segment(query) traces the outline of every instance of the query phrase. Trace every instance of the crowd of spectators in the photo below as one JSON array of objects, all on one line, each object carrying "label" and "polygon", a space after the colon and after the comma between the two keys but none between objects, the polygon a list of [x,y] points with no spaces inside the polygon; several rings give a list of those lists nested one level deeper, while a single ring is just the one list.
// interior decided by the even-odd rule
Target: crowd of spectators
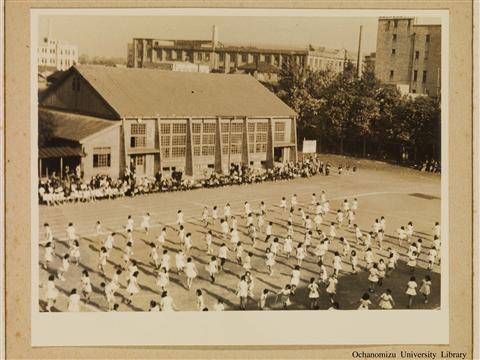
[{"label": "crowd of spectators", "polygon": [[414,168],[423,172],[441,173],[441,165],[439,161],[435,160],[428,160],[428,159],[421,163],[419,163],[414,165]]},{"label": "crowd of spectators", "polygon": [[[295,163],[291,162],[282,164],[269,169],[261,169],[238,164],[231,164],[228,174],[219,174],[212,172],[210,176],[203,179],[194,180],[183,176],[182,172],[174,171],[165,176],[159,171],[154,177],[138,176],[127,168],[123,176],[117,179],[113,179],[107,175],[97,175],[88,180],[84,179],[78,169],[74,171],[65,170],[62,177],[53,172],[49,178],[39,180],[39,204],[54,205],[76,202],[89,202],[104,199],[112,199],[127,196],[134,196],[158,192],[177,191],[182,191],[195,189],[258,183],[269,181],[283,181],[301,177],[310,177],[318,174],[328,175],[333,171],[330,163],[320,161],[316,156]],[[340,165],[335,168],[339,175],[345,172],[356,171],[355,167],[351,168]]]}]

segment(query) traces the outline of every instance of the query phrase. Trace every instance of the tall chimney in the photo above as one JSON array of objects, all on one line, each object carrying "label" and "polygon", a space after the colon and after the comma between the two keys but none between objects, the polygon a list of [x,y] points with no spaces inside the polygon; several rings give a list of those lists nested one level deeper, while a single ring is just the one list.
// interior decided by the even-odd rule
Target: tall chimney
[{"label": "tall chimney", "polygon": [[359,36],[358,45],[357,64],[357,74],[360,79],[361,76],[361,48],[362,34],[362,30],[363,26],[361,25],[360,24]]},{"label": "tall chimney", "polygon": [[218,44],[218,27],[215,25],[213,25],[212,32],[212,49],[210,62],[211,66],[211,68],[217,70],[218,68],[218,61],[216,52],[216,48]]},{"label": "tall chimney", "polygon": [[212,34],[212,47],[215,52],[215,50],[218,44],[218,29],[217,25],[213,25]]}]

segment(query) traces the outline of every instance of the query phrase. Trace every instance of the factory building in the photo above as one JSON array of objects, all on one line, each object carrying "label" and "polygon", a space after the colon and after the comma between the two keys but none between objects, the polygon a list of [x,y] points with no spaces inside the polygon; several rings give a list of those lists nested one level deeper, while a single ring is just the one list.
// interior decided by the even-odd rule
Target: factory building
[{"label": "factory building", "polygon": [[343,49],[329,49],[322,47],[316,48],[310,45],[302,48],[259,47],[249,46],[240,46],[232,44],[223,44],[218,39],[218,28],[214,25],[212,33],[212,40],[170,40],[150,38],[134,38],[132,42],[127,45],[128,52],[127,56],[128,62],[127,66],[136,68],[151,67],[151,64],[174,61],[208,65],[213,72],[231,73],[248,64],[257,64],[262,63],[281,68],[284,62],[291,61],[313,70],[320,70],[328,68],[337,73],[343,71],[345,64],[349,61],[356,64],[356,54]]}]

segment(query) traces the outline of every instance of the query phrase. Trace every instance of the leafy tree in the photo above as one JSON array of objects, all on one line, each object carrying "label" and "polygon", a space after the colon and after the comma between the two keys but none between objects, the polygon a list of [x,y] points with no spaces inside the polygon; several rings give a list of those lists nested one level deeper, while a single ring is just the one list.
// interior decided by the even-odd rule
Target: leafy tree
[{"label": "leafy tree", "polygon": [[114,57],[106,57],[98,56],[90,57],[90,56],[86,54],[82,54],[80,55],[79,56],[79,63],[82,64],[86,64],[101,65],[115,67],[117,63],[118,64],[126,65],[126,61],[124,58]]},{"label": "leafy tree", "polygon": [[307,136],[317,138],[321,147],[324,136],[343,154],[345,142],[358,146],[357,139],[361,138],[363,145],[363,156],[367,156],[367,142],[373,148],[375,153],[383,158],[388,155],[396,158],[400,153],[399,148],[412,148],[416,154],[438,158],[440,146],[440,109],[438,101],[430,97],[420,96],[415,98],[403,97],[395,86],[382,84],[375,76],[372,64],[366,64],[360,79],[352,63],[347,63],[343,72],[336,74],[330,70],[312,71],[293,62],[288,62],[281,68],[279,84],[271,89],[298,113],[297,130],[299,139]]},{"label": "leafy tree", "polygon": [[414,160],[418,160],[418,154],[429,157],[438,157],[437,153],[440,148],[440,107],[438,101],[433,98],[425,96],[421,96],[414,98],[404,98],[397,111],[397,135],[400,141],[409,146],[413,147],[414,151]]},{"label": "leafy tree", "polygon": [[39,112],[38,117],[38,146],[41,147],[46,146],[53,137],[55,130],[55,126],[54,121],[51,114],[46,112]]},{"label": "leafy tree", "polygon": [[355,101],[355,71],[353,66],[349,64],[342,73],[338,74],[325,90],[324,99],[321,110],[321,113],[325,120],[327,130],[330,137],[339,141],[339,150],[343,155],[344,147],[344,141],[348,135],[348,131],[351,127],[351,120],[352,107]]},{"label": "leafy tree", "polygon": [[376,117],[371,124],[371,138],[376,147],[376,153],[380,155],[387,153],[387,148],[388,144],[397,141],[397,116],[398,108],[401,102],[401,95],[397,88],[394,86],[380,84],[375,93],[374,98],[378,104],[379,116]]},{"label": "leafy tree", "polygon": [[303,138],[306,133],[315,129],[317,126],[316,122],[322,100],[312,95],[313,79],[315,78],[313,72],[291,61],[287,61],[282,67],[280,74],[280,78],[278,86],[278,96],[297,112],[298,116],[297,121],[297,132],[299,138]]}]

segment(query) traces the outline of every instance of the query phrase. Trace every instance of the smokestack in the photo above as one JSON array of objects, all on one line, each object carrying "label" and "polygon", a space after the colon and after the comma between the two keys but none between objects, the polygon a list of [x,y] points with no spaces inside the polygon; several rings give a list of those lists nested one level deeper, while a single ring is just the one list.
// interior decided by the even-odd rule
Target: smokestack
[{"label": "smokestack", "polygon": [[211,66],[211,68],[217,70],[218,68],[218,61],[216,52],[216,48],[218,44],[218,27],[215,25],[213,25],[212,32],[212,49],[210,62]]},{"label": "smokestack", "polygon": [[215,50],[218,44],[218,27],[215,25],[213,25],[212,34],[212,47],[215,52]]},{"label": "smokestack", "polygon": [[357,74],[360,79],[361,76],[361,48],[362,34],[362,30],[363,26],[361,25],[360,24],[359,36],[358,45],[357,64]]}]

